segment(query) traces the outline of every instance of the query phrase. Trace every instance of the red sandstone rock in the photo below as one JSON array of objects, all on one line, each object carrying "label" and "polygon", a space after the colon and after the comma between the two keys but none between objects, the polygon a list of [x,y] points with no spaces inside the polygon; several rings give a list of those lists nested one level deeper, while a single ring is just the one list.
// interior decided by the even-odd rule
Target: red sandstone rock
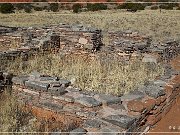
[{"label": "red sandstone rock", "polygon": [[156,116],[154,115],[149,115],[147,119],[147,123],[151,125],[153,125],[157,123],[162,117],[162,116],[161,112],[160,114]]},{"label": "red sandstone rock", "polygon": [[161,97],[158,97],[156,100],[156,105],[160,105],[161,103]]},{"label": "red sandstone rock", "polygon": [[142,102],[141,101],[133,100],[131,102],[130,100],[127,104],[128,109],[131,111],[138,112],[142,112],[145,108]]},{"label": "red sandstone rock", "polygon": [[156,103],[157,102],[153,99],[149,99],[144,102],[144,107],[149,111],[154,108],[154,107]]},{"label": "red sandstone rock", "polygon": [[166,86],[165,89],[165,91],[167,98],[171,96],[170,95],[172,94],[172,87],[170,86]]}]

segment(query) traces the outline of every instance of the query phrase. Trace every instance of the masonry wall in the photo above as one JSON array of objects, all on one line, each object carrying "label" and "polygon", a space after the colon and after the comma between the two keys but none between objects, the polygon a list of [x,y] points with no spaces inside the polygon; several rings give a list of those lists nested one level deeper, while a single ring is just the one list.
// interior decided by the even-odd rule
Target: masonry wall
[{"label": "masonry wall", "polygon": [[165,69],[165,74],[155,80],[144,86],[140,87],[134,91],[119,97],[92,92],[85,91],[81,91],[81,90],[72,86],[70,81],[55,77],[44,75],[34,72],[29,75],[25,76],[17,76],[12,79],[13,85],[13,92],[17,97],[17,98],[20,103],[30,107],[36,115],[38,111],[43,111],[42,116],[50,119],[53,117],[67,114],[71,117],[79,121],[78,127],[74,127],[71,132],[125,132],[142,132],[148,129],[162,119],[171,108],[180,94],[179,81],[180,80],[179,71],[172,68],[170,64],[166,64]]}]

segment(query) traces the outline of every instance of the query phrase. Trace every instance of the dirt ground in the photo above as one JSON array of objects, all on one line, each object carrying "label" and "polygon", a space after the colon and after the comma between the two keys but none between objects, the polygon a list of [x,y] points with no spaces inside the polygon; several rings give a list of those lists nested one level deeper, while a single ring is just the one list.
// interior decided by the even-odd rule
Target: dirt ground
[{"label": "dirt ground", "polygon": [[[180,96],[179,94],[178,98],[177,98],[175,103],[168,113],[149,131],[148,135],[157,135],[161,134],[165,135],[163,134],[174,135],[180,135]],[[179,71],[180,71],[180,57],[179,55],[176,59],[171,62],[171,63],[173,67],[174,68]],[[180,75],[179,75],[176,80],[176,83],[180,83]]]}]

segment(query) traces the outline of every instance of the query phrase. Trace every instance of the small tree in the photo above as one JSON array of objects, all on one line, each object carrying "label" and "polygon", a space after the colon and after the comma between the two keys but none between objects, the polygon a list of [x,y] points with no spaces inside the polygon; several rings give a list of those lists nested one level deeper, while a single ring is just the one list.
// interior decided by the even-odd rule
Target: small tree
[{"label": "small tree", "polygon": [[14,6],[10,3],[3,3],[2,5],[1,3],[0,12],[3,13],[14,13]]},{"label": "small tree", "polygon": [[76,13],[80,12],[81,6],[78,2],[76,5],[75,3],[72,7],[74,13]]},{"label": "small tree", "polygon": [[59,8],[58,3],[51,3],[50,6],[50,10],[54,12],[57,12]]}]

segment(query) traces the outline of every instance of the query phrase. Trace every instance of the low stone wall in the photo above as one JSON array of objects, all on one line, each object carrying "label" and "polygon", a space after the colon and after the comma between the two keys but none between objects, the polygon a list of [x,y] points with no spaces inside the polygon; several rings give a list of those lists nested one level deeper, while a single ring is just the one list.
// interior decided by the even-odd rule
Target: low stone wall
[{"label": "low stone wall", "polygon": [[[17,76],[12,79],[13,85],[13,93],[16,95],[19,102],[28,106],[37,114],[37,108],[41,108],[43,110],[47,110],[56,113],[56,115],[60,115],[67,114],[67,118],[69,116],[80,119],[77,121],[79,122],[78,127],[71,128],[72,131],[69,130],[70,134],[73,132],[83,132],[89,134],[93,132],[106,132],[110,133],[119,134],[116,132],[121,132],[125,133],[130,132],[142,132],[146,130],[155,124],[169,111],[171,107],[174,103],[180,92],[179,83],[180,77],[179,72],[173,69],[170,64],[165,64],[165,74],[153,81],[145,85],[140,87],[132,92],[119,97],[112,95],[107,95],[94,92],[82,91],[77,88],[73,88],[70,81],[49,76],[40,74],[36,72],[31,73],[30,75],[24,76]],[[42,115],[51,119],[56,116],[52,115],[48,113]],[[36,110],[32,108],[36,108]]]},{"label": "low stone wall", "polygon": [[5,66],[6,68],[7,63],[15,60],[15,58],[22,57],[23,61],[27,61],[30,56],[33,56],[37,54],[42,54],[50,52],[51,53],[56,53],[60,51],[63,53],[67,54],[79,51],[85,51],[86,53],[98,50],[102,44],[102,35],[101,30],[95,28],[85,27],[81,25],[73,25],[61,24],[60,25],[38,28],[32,27],[34,28],[12,28],[1,26],[0,27],[0,47],[5,48],[5,50],[1,51],[0,54],[0,61],[1,65],[0,70],[4,70]]},{"label": "low stone wall", "polygon": [[134,56],[136,57],[145,54],[151,54],[159,55],[159,56],[161,59],[162,60],[170,62],[169,61],[169,60],[177,56],[180,52],[180,47],[178,41],[173,40],[169,40],[162,42],[156,43],[152,43],[151,37],[145,36],[136,31],[126,30],[128,31],[118,31],[108,32],[109,42],[108,48],[106,48],[106,52],[107,51],[113,50],[112,51],[117,53],[121,56],[128,56],[132,57]]}]

